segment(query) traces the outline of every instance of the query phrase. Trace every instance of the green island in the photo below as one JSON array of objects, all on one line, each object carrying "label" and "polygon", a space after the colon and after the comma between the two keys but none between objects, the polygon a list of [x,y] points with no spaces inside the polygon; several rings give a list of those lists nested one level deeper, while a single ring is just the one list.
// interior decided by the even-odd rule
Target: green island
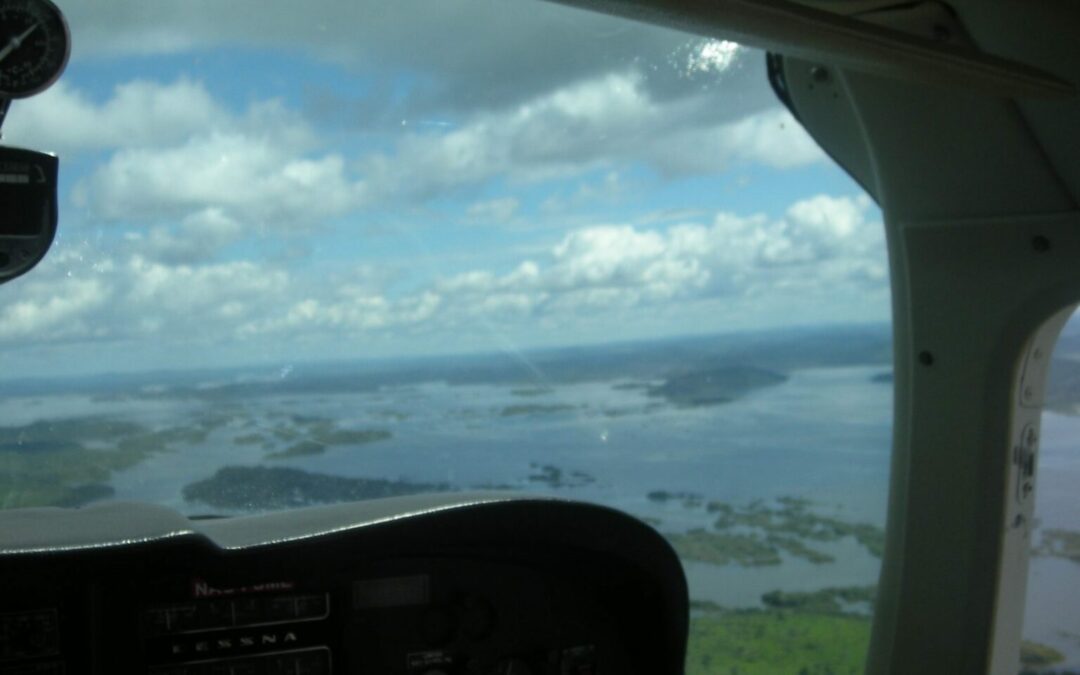
[{"label": "green island", "polygon": [[1080,532],[1061,529],[1048,529],[1043,531],[1039,545],[1033,550],[1034,554],[1039,556],[1056,557],[1066,559],[1080,564]]},{"label": "green island", "polygon": [[785,592],[777,590],[766,593],[762,596],[762,601],[765,606],[772,609],[790,609],[805,612],[836,614],[858,614],[868,616],[872,614],[876,597],[877,586],[830,587],[810,592]]},{"label": "green island", "polygon": [[259,510],[278,509],[424,493],[450,490],[451,486],[444,484],[343,477],[305,471],[293,468],[253,466],[228,466],[220,469],[211,477],[189,484],[181,490],[186,501],[203,503],[211,507],[234,510]]},{"label": "green island", "polygon": [[[663,533],[681,558],[717,565],[767,566],[782,564],[781,552],[817,565],[835,562],[835,556],[812,547],[811,542],[833,542],[851,536],[872,555],[881,558],[884,545],[884,532],[882,528],[866,523],[850,523],[809,511],[810,501],[793,497],[780,497],[773,506],[758,500],[742,507],[719,501],[710,501],[704,506],[708,512],[718,514],[711,529],[698,528],[682,533]],[[647,499],[656,503],[679,502],[686,508],[699,508],[704,500],[698,493],[655,490],[647,493]]]},{"label": "green island", "polygon": [[517,404],[503,407],[500,413],[500,417],[509,417],[527,415],[552,414],[572,411],[576,409],[576,406],[568,404]]},{"label": "green island", "polygon": [[293,444],[283,450],[270,453],[266,455],[266,459],[282,459],[323,454],[330,446],[352,446],[366,444],[388,439],[392,437],[391,432],[384,430],[353,430],[335,429],[322,433],[314,434],[310,437]]},{"label": "green island", "polygon": [[[1063,654],[1054,648],[1044,645],[1023,640],[1021,647],[1020,660],[1025,669],[1021,674],[1028,673],[1036,673],[1040,670],[1061,663],[1065,658]],[[1060,675],[1070,675],[1066,671]]]},{"label": "green island", "polygon": [[531,397],[542,396],[551,394],[555,391],[552,387],[544,386],[536,386],[532,387],[527,387],[515,388],[510,391],[511,396],[524,397]]},{"label": "green island", "polygon": [[648,493],[646,496],[648,500],[658,503],[666,503],[670,501],[680,501],[684,508],[696,508],[701,506],[704,500],[701,494],[690,492],[673,492],[665,490],[656,490]]},{"label": "green island", "polygon": [[789,380],[787,375],[765,369],[747,366],[725,366],[720,368],[705,369],[669,376],[662,384],[648,387],[645,392],[651,397],[661,397],[677,407],[701,407],[732,402],[756,390],[781,384]]},{"label": "green island", "polygon": [[[810,501],[793,497],[782,497],[777,500],[779,507],[771,507],[759,501],[740,507],[717,501],[709,502],[706,507],[708,511],[720,514],[713,526],[722,531],[738,526],[756,528],[776,537],[790,537],[819,542],[832,542],[848,536],[852,537],[870,553],[878,558],[882,557],[884,546],[884,530],[878,526],[866,523],[850,523],[809,511]],[[774,543],[781,544],[778,538]]]},{"label": "green island", "polygon": [[720,608],[698,609],[691,622],[685,675],[861,675],[870,637],[870,620],[866,617],[850,615],[786,610],[727,610]]},{"label": "green island", "polygon": [[651,386],[647,383],[641,382],[621,382],[612,385],[611,389],[618,391],[624,391],[647,390]]},{"label": "green island", "polygon": [[[710,601],[692,601],[686,675],[862,675],[870,638],[871,614],[876,594],[876,586],[860,587],[828,588],[812,592],[789,592],[772,591],[761,596],[766,609],[727,609]],[[1046,670],[1064,661],[1064,656],[1053,648],[1024,640],[1021,646],[1019,675],[1079,675],[1073,671]]]},{"label": "green island", "polygon": [[734,563],[744,566],[768,566],[779,565],[783,562],[778,548],[755,534],[730,534],[709,532],[703,529],[694,529],[684,533],[664,534],[680,558],[708,563],[721,566]]},{"label": "green island", "polygon": [[112,496],[115,491],[106,483],[114,472],[134,466],[152,454],[169,450],[176,444],[204,442],[211,431],[226,423],[224,416],[214,416],[192,426],[152,429],[133,422],[104,416],[89,416],[33,422],[25,425],[0,427],[0,508],[11,508],[42,506],[75,507]]},{"label": "green island", "polygon": [[871,383],[884,384],[892,384],[894,381],[894,375],[891,371],[889,372],[884,372],[873,375],[870,379]]},{"label": "green island", "polygon": [[326,417],[275,412],[268,416],[276,421],[270,429],[262,431],[254,431],[232,438],[235,445],[260,445],[267,450],[274,448],[274,440],[290,444],[287,448],[267,453],[266,458],[271,460],[284,459],[323,454],[329,447],[363,445],[390,439],[393,435],[390,431],[382,429],[341,429],[334,419]]},{"label": "green island", "polygon": [[534,471],[527,478],[530,482],[543,484],[551,488],[579,487],[590,484],[595,482],[595,477],[585,472],[578,470],[567,471],[558,466],[547,464],[530,463],[530,469]]}]

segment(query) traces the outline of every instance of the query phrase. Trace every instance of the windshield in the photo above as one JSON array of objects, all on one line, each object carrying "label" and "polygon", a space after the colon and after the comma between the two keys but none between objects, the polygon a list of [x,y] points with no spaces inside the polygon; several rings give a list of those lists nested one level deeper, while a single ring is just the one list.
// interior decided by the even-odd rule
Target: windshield
[{"label": "windshield", "polygon": [[769,90],[762,52],[538,2],[399,2],[62,2],[72,27],[73,60],[61,81],[39,97],[15,103],[4,126],[5,143],[60,153],[60,228],[55,248],[35,271],[0,288],[0,504],[7,508],[127,500],[162,504],[192,515],[228,515],[419,492],[488,489],[550,494],[613,505],[643,518],[667,537],[684,560],[695,608],[689,673],[710,672],[723,663],[743,673],[857,672],[864,656],[882,547],[892,399],[888,275],[880,215],[870,199],[823,154]]}]

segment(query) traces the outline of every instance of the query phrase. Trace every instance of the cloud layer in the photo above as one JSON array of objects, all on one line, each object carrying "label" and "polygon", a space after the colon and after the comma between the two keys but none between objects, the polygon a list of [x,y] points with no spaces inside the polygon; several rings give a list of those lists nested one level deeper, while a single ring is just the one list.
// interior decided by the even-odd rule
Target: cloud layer
[{"label": "cloud layer", "polygon": [[563,234],[540,255],[517,260],[505,273],[480,268],[438,277],[406,293],[396,289],[388,277],[319,279],[281,266],[247,261],[194,265],[157,263],[134,251],[115,259],[89,261],[75,246],[48,260],[23,289],[21,300],[0,310],[0,342],[13,343],[28,337],[59,341],[86,339],[120,341],[152,337],[199,342],[260,340],[277,341],[329,335],[347,341],[403,329],[432,333],[495,330],[517,333],[540,323],[573,326],[577,317],[621,316],[679,304],[715,300],[744,301],[791,293],[807,302],[836,302],[854,289],[880,297],[887,287],[881,225],[870,217],[873,209],[867,198],[818,195],[791,205],[782,219],[718,212],[709,222],[676,224],[661,228],[625,224],[585,227]]}]

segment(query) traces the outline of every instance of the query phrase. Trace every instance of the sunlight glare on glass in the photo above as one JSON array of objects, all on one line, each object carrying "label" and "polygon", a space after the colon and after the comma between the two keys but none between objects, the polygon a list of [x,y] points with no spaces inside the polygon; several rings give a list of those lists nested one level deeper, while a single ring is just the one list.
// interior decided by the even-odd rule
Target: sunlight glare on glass
[{"label": "sunlight glare on glass", "polygon": [[711,39],[699,42],[690,51],[686,59],[685,75],[692,75],[700,73],[723,73],[735,64],[741,52],[740,44],[732,41]]}]

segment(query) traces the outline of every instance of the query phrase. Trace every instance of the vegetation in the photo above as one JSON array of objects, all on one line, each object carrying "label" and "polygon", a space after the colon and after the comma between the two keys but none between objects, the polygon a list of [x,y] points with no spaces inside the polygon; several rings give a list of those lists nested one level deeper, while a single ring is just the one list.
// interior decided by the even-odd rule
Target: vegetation
[{"label": "vegetation", "polygon": [[706,609],[691,620],[689,645],[686,666],[686,675],[861,675],[870,635],[870,621],[866,617],[785,610],[754,610],[732,611]]},{"label": "vegetation", "polygon": [[831,555],[818,551],[807,546],[798,538],[773,534],[769,534],[766,538],[766,542],[771,545],[783,550],[795,557],[804,559],[815,564],[823,564],[835,562],[835,558]]},{"label": "vegetation", "polygon": [[[341,429],[332,418],[292,414],[294,415],[278,415],[284,418],[278,422],[270,432],[277,440],[292,444],[283,449],[266,454],[267,459],[284,459],[323,454],[329,447],[363,445],[392,438],[392,432],[381,429]],[[252,444],[261,443],[266,449],[273,448],[273,443],[263,435],[257,432],[233,439],[236,444]]]},{"label": "vegetation", "polygon": [[1051,647],[1033,642],[1023,641],[1021,645],[1021,650],[1020,659],[1023,666],[1029,668],[1044,668],[1055,665],[1063,661],[1065,657],[1062,653]]},{"label": "vegetation", "polygon": [[778,565],[782,563],[778,548],[756,535],[715,533],[700,529],[695,529],[685,533],[664,535],[681,558],[719,565],[738,564],[744,566],[763,566]]},{"label": "vegetation", "polygon": [[235,510],[270,510],[338,502],[370,499],[449,490],[449,485],[364,478],[351,478],[308,472],[292,468],[231,466],[220,469],[212,477],[186,485],[182,492],[185,499],[192,502],[200,502],[216,508]]},{"label": "vegetation", "polygon": [[1060,529],[1048,529],[1043,531],[1039,546],[1034,549],[1035,555],[1057,557],[1080,563],[1080,532]]},{"label": "vegetation", "polygon": [[509,417],[525,415],[548,414],[567,412],[574,410],[575,406],[568,404],[519,404],[503,407],[500,414],[503,417]]},{"label": "vegetation", "polygon": [[665,398],[668,402],[680,407],[697,407],[728,403],[759,389],[784,383],[789,378],[785,375],[764,369],[744,366],[727,366],[718,368],[707,369],[669,376],[663,384],[649,387],[646,391],[649,396]]},{"label": "vegetation", "polygon": [[643,382],[622,382],[612,385],[612,390],[624,391],[647,390],[650,385]]},{"label": "vegetation", "polygon": [[166,451],[174,444],[203,441],[209,433],[206,426],[176,427],[153,430],[131,422],[108,417],[94,416],[41,421],[19,426],[0,427],[0,508],[42,506],[77,506],[112,496],[114,490],[106,484],[112,473],[135,465],[153,453]]},{"label": "vegetation", "polygon": [[774,537],[773,543],[784,548],[789,537],[820,542],[832,542],[848,536],[853,537],[875,557],[882,557],[884,545],[884,529],[868,523],[850,523],[809,511],[809,501],[791,497],[783,497],[778,500],[779,508],[770,507],[761,502],[754,502],[744,507],[738,507],[722,502],[709,502],[707,510],[720,514],[713,526],[718,530],[724,531],[739,526],[757,528]]},{"label": "vegetation", "polygon": [[664,490],[656,490],[648,493],[646,496],[650,501],[661,503],[665,503],[675,500],[681,501],[684,508],[696,508],[701,506],[704,500],[700,494],[689,492],[671,492]]},{"label": "vegetation", "polygon": [[876,586],[858,586],[854,587],[830,587],[811,592],[786,592],[775,590],[763,595],[761,602],[771,609],[787,609],[826,614],[852,614],[854,610],[864,610],[853,613],[868,615],[872,613],[876,596]]},{"label": "vegetation", "polygon": [[266,459],[283,459],[321,454],[325,452],[326,445],[317,441],[305,440],[290,446],[283,450],[266,454]]},{"label": "vegetation", "polygon": [[528,480],[531,482],[544,484],[551,488],[576,487],[594,483],[596,479],[591,475],[580,470],[568,471],[556,466],[548,464],[542,465],[532,462],[529,467],[536,472],[528,475]]},{"label": "vegetation", "polygon": [[536,386],[534,387],[525,387],[512,389],[510,392],[511,395],[521,397],[532,397],[548,395],[554,392],[554,388],[547,386]]}]

